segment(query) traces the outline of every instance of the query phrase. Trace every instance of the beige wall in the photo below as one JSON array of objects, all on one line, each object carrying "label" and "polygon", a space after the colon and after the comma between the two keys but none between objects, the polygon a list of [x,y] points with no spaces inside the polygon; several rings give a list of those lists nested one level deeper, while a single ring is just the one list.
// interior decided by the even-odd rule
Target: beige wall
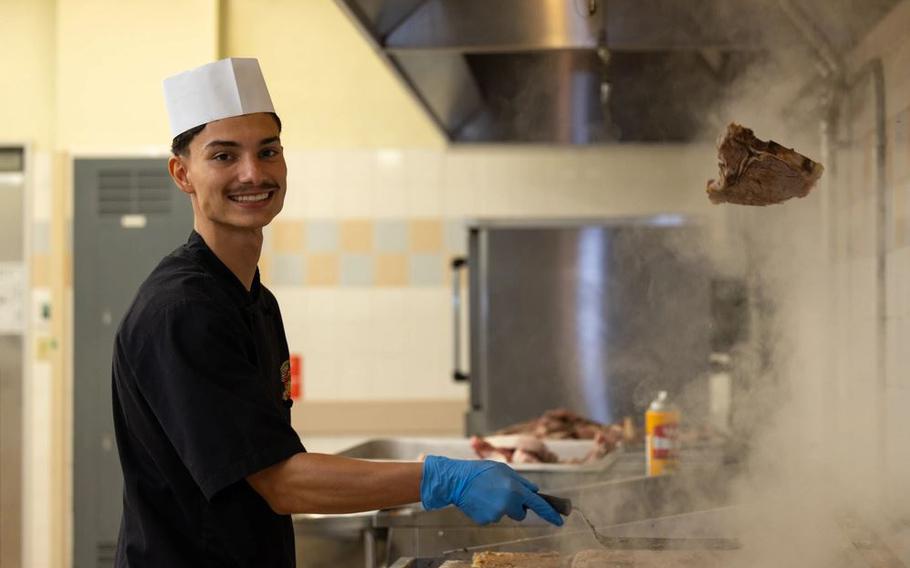
[{"label": "beige wall", "polygon": [[[838,333],[833,338],[833,347],[838,356],[834,366],[834,387],[841,403],[838,415],[856,418],[835,422],[847,443],[841,446],[841,459],[851,463],[857,460],[845,448],[868,439],[868,434],[859,434],[865,427],[881,444],[867,454],[875,457],[862,467],[854,467],[854,481],[859,485],[877,479],[874,504],[891,513],[906,515],[910,507],[910,498],[904,489],[910,474],[910,454],[907,450],[905,409],[910,405],[910,352],[905,348],[910,339],[910,303],[906,300],[910,281],[910,34],[910,2],[902,2],[869,35],[852,54],[848,62],[851,70],[859,73],[871,59],[880,58],[884,69],[885,82],[887,238],[884,351],[885,355],[885,381],[881,382],[869,373],[876,361],[877,325],[874,248],[875,222],[875,146],[873,106],[866,106],[866,112],[853,114],[853,147],[840,153],[846,182],[838,186],[839,198],[833,205],[832,245],[834,254],[832,272],[835,289],[832,305],[836,307]],[[865,87],[865,101],[872,101],[871,89]]]},{"label": "beige wall", "polygon": [[214,59],[217,55],[217,0],[181,0],[113,2],[106,0],[57,0],[56,37],[56,124],[58,148],[65,151],[95,149],[104,150],[167,145],[168,129],[161,94],[161,77]]},{"label": "beige wall", "polygon": [[42,149],[51,148],[54,134],[54,108],[55,6],[55,0],[0,0],[0,96],[0,141],[27,141]]},{"label": "beige wall", "polygon": [[[906,409],[910,404],[910,307],[907,297],[910,277],[910,35],[910,2],[902,2],[848,57],[849,75],[859,81],[843,111],[837,146],[822,158],[827,168],[821,187],[808,198],[783,207],[757,210],[730,209],[732,223],[748,231],[762,270],[752,276],[765,286],[766,299],[776,307],[776,326],[770,337],[777,349],[776,372],[786,383],[786,394],[773,421],[761,417],[769,457],[779,464],[787,463],[786,476],[775,489],[778,496],[794,490],[793,509],[852,511],[871,523],[906,517],[910,504],[906,491],[910,468],[906,436]],[[875,106],[870,77],[858,74],[875,58],[881,58],[885,72],[886,123],[887,245],[884,337],[879,337],[879,325],[876,247],[878,205],[876,163]],[[879,340],[885,349],[885,377],[877,373]],[[820,504],[812,498],[834,489]],[[825,482],[806,492],[806,486],[824,478]]]},{"label": "beige wall", "polygon": [[259,58],[275,104],[286,128],[282,143],[288,148],[364,147],[441,147],[443,140],[425,115],[334,3],[329,0],[230,0],[224,3],[224,56],[254,56]]},{"label": "beige wall", "polygon": [[[277,108],[287,126],[286,145],[292,147],[364,147],[440,146],[442,141],[428,119],[332,2],[309,0],[305,1],[219,0],[109,2],[105,0],[57,0],[56,5],[56,47],[48,55],[56,54],[56,68],[42,62],[40,70],[55,69],[56,91],[56,132],[59,149],[96,152],[149,151],[165,149],[169,141],[166,116],[161,97],[162,77],[223,56],[250,56],[259,57]],[[28,85],[21,96],[28,101],[34,92],[48,97],[47,83]],[[47,34],[52,21],[43,17],[20,7]]]}]

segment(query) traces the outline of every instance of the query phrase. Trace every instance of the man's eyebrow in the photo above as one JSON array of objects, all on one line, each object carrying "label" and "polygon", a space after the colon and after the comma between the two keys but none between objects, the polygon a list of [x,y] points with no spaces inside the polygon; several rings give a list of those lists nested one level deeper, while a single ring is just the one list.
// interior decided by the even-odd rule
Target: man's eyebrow
[{"label": "man's eyebrow", "polygon": [[214,140],[205,144],[204,148],[207,148],[213,146],[239,147],[241,145],[239,143],[234,141],[220,140]]},{"label": "man's eyebrow", "polygon": [[[234,141],[224,140],[213,140],[204,145],[204,148],[208,148],[213,146],[236,147],[242,146],[238,142]],[[274,136],[268,138],[262,139],[259,143],[260,146],[271,144],[276,142],[280,142],[280,136]]]}]

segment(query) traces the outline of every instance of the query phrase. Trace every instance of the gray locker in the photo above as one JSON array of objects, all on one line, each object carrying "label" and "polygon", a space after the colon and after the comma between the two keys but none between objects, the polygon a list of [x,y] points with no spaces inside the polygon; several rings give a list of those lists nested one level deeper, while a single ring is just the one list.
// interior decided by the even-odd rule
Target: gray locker
[{"label": "gray locker", "polygon": [[111,365],[114,334],[138,287],[162,257],[185,241],[192,228],[192,209],[188,198],[178,190],[168,175],[166,159],[76,159],[74,165],[74,538],[74,567],[79,568],[112,567],[122,507],[122,477],[117,455],[113,427],[111,399]]}]

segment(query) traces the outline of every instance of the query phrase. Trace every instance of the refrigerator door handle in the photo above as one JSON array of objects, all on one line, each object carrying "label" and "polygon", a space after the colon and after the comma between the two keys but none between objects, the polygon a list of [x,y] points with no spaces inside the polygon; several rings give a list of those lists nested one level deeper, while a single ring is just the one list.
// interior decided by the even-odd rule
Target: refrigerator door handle
[{"label": "refrigerator door handle", "polygon": [[462,311],[462,295],[461,276],[463,271],[467,270],[468,266],[467,258],[463,257],[454,257],[451,263],[452,271],[452,297],[453,319],[453,371],[452,378],[456,381],[460,382],[469,380],[469,374],[461,369],[461,364],[462,358],[461,347]]}]

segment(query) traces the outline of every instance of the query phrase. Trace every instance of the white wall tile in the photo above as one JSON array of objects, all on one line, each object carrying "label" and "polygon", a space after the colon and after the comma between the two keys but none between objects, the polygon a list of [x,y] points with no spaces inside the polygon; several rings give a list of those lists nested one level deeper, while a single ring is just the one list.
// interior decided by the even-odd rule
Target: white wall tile
[{"label": "white wall tile", "polygon": [[910,316],[910,247],[899,249],[896,255],[895,280],[895,295],[897,307],[896,311],[899,315]]},{"label": "white wall tile", "polygon": [[374,216],[379,219],[399,219],[407,216],[407,201],[408,191],[406,185],[406,152],[397,150],[380,150],[373,155],[376,162],[374,170]]},{"label": "white wall tile", "polygon": [[344,399],[343,393],[338,385],[339,372],[338,367],[339,360],[323,352],[304,351],[304,399],[309,400],[333,400]]},{"label": "white wall tile", "polygon": [[312,182],[307,173],[308,163],[307,154],[299,152],[286,152],[285,157],[288,169],[286,194],[282,211],[280,215],[280,219],[301,219],[306,217],[307,211],[307,186]]},{"label": "white wall tile", "polygon": [[442,193],[441,188],[444,169],[444,161],[441,152],[428,150],[426,151],[409,151],[406,155],[405,186],[407,193],[407,210],[409,215],[413,217],[437,217],[442,215]]},{"label": "white wall tile", "polygon": [[341,167],[336,170],[336,177],[335,186],[337,194],[337,213],[340,217],[349,218],[368,218],[374,216],[378,191],[375,185],[376,181],[376,158],[374,152],[358,151],[345,152]]},{"label": "white wall tile", "polygon": [[910,502],[907,498],[906,485],[910,475],[910,453],[907,449],[906,431],[907,427],[907,409],[910,405],[910,385],[888,388],[886,394],[887,408],[886,429],[886,466],[888,470],[890,484],[895,498],[900,499],[905,512]]},{"label": "white wall tile", "polygon": [[304,201],[303,208],[307,218],[323,219],[328,218],[334,218],[339,216],[338,193],[337,185],[332,181],[309,181],[305,187],[302,198]]},{"label": "white wall tile", "polygon": [[452,217],[469,217],[476,216],[479,210],[479,195],[481,191],[481,163],[473,153],[450,152],[443,157],[443,173],[440,190],[442,194],[441,208],[443,216]]},{"label": "white wall tile", "polygon": [[295,166],[302,169],[301,177],[300,182],[303,187],[293,189],[301,192],[300,198],[304,203],[295,206],[295,211],[301,208],[307,218],[330,218],[338,215],[338,204],[336,167],[343,157],[333,152],[321,151],[301,152],[299,158],[295,160]]},{"label": "white wall tile", "polygon": [[900,365],[902,345],[900,340],[901,322],[899,318],[895,317],[889,319],[886,325],[886,377],[889,384],[896,384],[902,372]]}]

